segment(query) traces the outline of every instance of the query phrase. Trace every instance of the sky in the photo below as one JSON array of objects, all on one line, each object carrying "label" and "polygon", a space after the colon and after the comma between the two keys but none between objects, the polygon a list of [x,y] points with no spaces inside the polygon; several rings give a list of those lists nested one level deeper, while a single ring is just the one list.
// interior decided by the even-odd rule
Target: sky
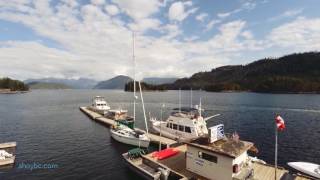
[{"label": "sky", "polygon": [[145,77],[188,77],[197,72],[206,71],[226,65],[246,64],[267,57],[279,57],[287,54],[311,51],[320,51],[320,0],[314,0],[187,0],[183,1],[167,0],[0,0],[0,77],[9,77],[22,80],[33,78],[40,78],[49,77],[75,79],[80,78],[89,78],[97,80],[105,80],[118,75],[126,75],[133,76],[133,64],[132,55],[133,43],[132,32],[135,32],[135,45],[136,73],[137,79]]}]

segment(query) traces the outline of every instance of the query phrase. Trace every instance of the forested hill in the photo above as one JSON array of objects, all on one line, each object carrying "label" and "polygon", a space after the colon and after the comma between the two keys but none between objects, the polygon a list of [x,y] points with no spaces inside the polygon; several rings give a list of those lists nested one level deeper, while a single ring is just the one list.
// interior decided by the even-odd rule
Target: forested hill
[{"label": "forested hill", "polygon": [[301,92],[320,93],[320,52],[310,52],[308,53],[293,54],[277,58],[268,58],[256,61],[247,65],[225,66],[214,69],[209,72],[200,72],[193,75],[189,78],[185,78],[179,79],[172,84],[165,85],[167,89],[191,89],[189,88],[198,89],[202,89],[208,91],[250,91],[259,92],[282,93],[297,93]]},{"label": "forested hill", "polygon": [[22,82],[18,80],[14,80],[9,78],[0,78],[0,89],[2,93],[3,89],[6,89],[12,91],[28,91],[29,89],[28,85],[27,85]]}]

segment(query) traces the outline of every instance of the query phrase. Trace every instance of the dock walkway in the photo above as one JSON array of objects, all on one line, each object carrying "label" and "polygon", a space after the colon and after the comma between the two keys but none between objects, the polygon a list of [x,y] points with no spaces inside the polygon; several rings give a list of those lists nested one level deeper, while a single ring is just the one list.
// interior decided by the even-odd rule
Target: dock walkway
[{"label": "dock walkway", "polygon": [[[102,115],[89,109],[88,107],[80,107],[80,110],[90,118],[95,121],[103,124],[109,126],[116,125],[117,123],[116,121],[105,117]],[[171,139],[157,135],[158,134],[150,133],[149,131],[148,136],[153,144],[154,143],[158,144],[161,142],[162,145],[169,146],[176,143],[178,142]],[[145,132],[144,130],[138,128],[134,128],[140,131],[144,131]]]}]

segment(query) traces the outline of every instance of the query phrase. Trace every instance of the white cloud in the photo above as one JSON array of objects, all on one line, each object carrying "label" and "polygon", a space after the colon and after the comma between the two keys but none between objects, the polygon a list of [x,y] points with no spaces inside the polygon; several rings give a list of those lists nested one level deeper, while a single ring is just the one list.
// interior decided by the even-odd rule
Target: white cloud
[{"label": "white cloud", "polygon": [[245,31],[241,33],[241,37],[242,36],[247,39],[252,39],[253,37],[252,33],[249,31]]},{"label": "white cloud", "polygon": [[146,18],[145,18],[141,20],[136,23],[130,23],[128,26],[134,31],[139,32],[143,32],[149,29],[155,29],[159,28],[159,27],[161,23],[158,19]]},{"label": "white cloud", "polygon": [[[131,58],[132,48],[131,29],[139,31],[136,38],[136,56],[138,77],[149,76],[169,77],[174,76],[183,77],[199,71],[209,70],[214,67],[229,64],[236,64],[239,56],[244,53],[261,50],[269,44],[275,47],[295,47],[293,36],[303,36],[302,40],[297,40],[297,46],[304,47],[312,45],[313,48],[319,47],[320,38],[319,31],[319,19],[299,19],[274,29],[267,39],[256,40],[253,33],[248,29],[246,21],[240,20],[222,23],[222,19],[214,19],[208,22],[207,30],[217,27],[217,33],[213,34],[209,33],[206,39],[196,35],[185,35],[178,21],[182,21],[197,10],[191,2],[182,2],[182,10],[170,22],[160,21],[156,15],[160,8],[166,9],[159,1],[143,0],[132,1],[126,0],[111,0],[119,8],[118,13],[124,13],[133,18],[125,22],[121,16],[115,16],[115,12],[108,11],[106,7],[91,4],[83,5],[75,3],[71,0],[67,0],[52,7],[47,2],[38,0],[31,6],[27,1],[23,3],[12,3],[8,5],[11,1],[0,1],[0,19],[17,23],[21,23],[30,28],[39,36],[52,41],[55,45],[48,47],[46,41],[42,42],[37,40],[27,41],[0,41],[0,76],[10,76],[20,78],[61,77],[65,78],[88,77],[102,80],[107,79],[119,74],[132,75],[132,62]],[[159,33],[155,36],[145,33],[149,28]],[[141,7],[146,10],[141,13]],[[174,2],[171,7],[178,2]]]},{"label": "white cloud", "polygon": [[137,21],[142,18],[147,18],[156,13],[159,11],[159,6],[160,8],[161,4],[158,0],[111,0],[111,1],[119,6],[122,11],[123,11],[132,18]]},{"label": "white cloud", "polygon": [[199,22],[203,22],[206,17],[208,17],[208,14],[206,13],[200,13],[200,14],[196,16],[196,20],[201,21]]},{"label": "white cloud", "polygon": [[105,0],[91,0],[91,3],[95,5],[103,5],[105,2]]},{"label": "white cloud", "polygon": [[229,12],[225,13],[219,13],[216,15],[220,18],[224,18],[229,16],[233,13],[232,12]]},{"label": "white cloud", "polygon": [[206,27],[204,31],[208,31],[212,29],[214,26],[215,25],[221,22],[221,20],[218,20],[214,19],[210,21],[206,26]]},{"label": "white cloud", "polygon": [[119,10],[117,6],[113,5],[106,5],[105,8],[106,12],[111,15],[113,16],[118,14],[119,12]]},{"label": "white cloud", "polygon": [[271,45],[278,46],[284,48],[292,48],[299,51],[319,50],[320,46],[320,18],[308,19],[301,17],[300,17],[291,22],[287,23],[284,24],[278,27],[273,29],[268,37],[268,39],[273,44]]},{"label": "white cloud", "polygon": [[288,10],[277,16],[269,18],[268,21],[273,21],[280,20],[285,18],[294,17],[302,13],[304,9],[302,8],[298,8],[300,9],[294,9]]},{"label": "white cloud", "polygon": [[170,5],[168,16],[170,20],[177,21],[182,21],[186,18],[191,14],[195,13],[198,9],[199,8],[193,8],[189,10],[186,11],[185,7],[186,8],[188,6],[192,6],[192,2],[191,1],[183,2],[179,2],[181,1],[173,3],[171,6]]}]

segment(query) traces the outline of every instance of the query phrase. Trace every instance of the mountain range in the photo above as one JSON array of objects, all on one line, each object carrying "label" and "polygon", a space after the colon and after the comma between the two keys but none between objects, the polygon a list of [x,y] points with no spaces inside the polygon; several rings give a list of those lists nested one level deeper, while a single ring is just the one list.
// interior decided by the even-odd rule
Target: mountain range
[{"label": "mountain range", "polygon": [[44,78],[40,79],[28,79],[23,82],[27,84],[38,82],[36,83],[51,83],[58,84],[62,85],[62,84],[70,88],[79,89],[91,89],[98,83],[95,80],[86,78],[72,79],[53,78],[52,78]]},{"label": "mountain range", "polygon": [[94,89],[124,89],[126,83],[127,83],[133,80],[133,79],[127,76],[122,75],[118,75],[120,76],[117,76],[108,80],[99,82],[98,84],[94,86]]}]

